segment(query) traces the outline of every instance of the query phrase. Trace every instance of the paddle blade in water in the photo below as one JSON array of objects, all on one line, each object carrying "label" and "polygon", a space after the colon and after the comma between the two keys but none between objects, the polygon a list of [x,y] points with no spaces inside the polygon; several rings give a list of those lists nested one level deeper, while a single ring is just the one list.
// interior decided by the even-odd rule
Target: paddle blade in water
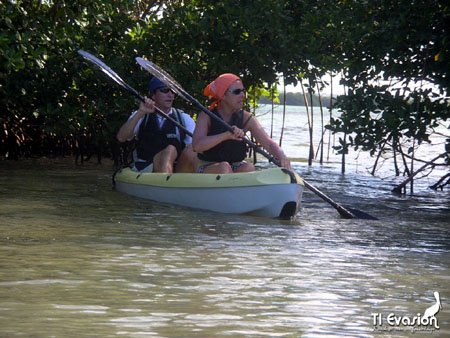
[{"label": "paddle blade in water", "polygon": [[346,208],[355,216],[354,218],[364,219],[373,220],[377,220],[379,219],[375,217],[360,210],[352,208]]},{"label": "paddle blade in water", "polygon": [[[144,69],[160,80],[185,100],[191,102],[212,118],[216,119],[220,123],[230,131],[232,131],[232,127],[216,115],[211,112],[188,93],[170,75],[159,67],[153,63],[138,56],[136,60]],[[371,219],[377,219],[358,210],[350,211],[334,201],[319,190],[304,180],[305,186],[331,205],[337,210],[342,217],[350,219],[354,218]],[[243,140],[245,142],[257,152],[261,154],[274,163],[279,166],[281,166],[280,162],[264,150],[251,141],[244,137]]]}]

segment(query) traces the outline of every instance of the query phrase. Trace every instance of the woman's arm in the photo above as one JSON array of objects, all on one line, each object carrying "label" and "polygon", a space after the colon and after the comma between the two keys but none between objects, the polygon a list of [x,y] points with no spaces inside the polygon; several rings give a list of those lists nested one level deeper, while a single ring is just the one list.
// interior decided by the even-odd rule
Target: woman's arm
[{"label": "woman's arm", "polygon": [[[261,146],[269,152],[269,153],[280,161],[281,166],[286,168],[291,169],[290,161],[285,154],[279,145],[269,137],[256,118],[252,117],[248,123],[245,129],[250,131],[252,135]],[[244,117],[244,121],[246,117],[251,113],[245,112]]]}]

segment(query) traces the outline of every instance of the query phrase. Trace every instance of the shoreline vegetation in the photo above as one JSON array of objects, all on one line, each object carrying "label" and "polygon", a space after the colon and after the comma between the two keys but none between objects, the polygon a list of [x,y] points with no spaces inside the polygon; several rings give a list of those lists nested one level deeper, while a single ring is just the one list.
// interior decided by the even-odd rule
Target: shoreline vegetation
[{"label": "shoreline vegetation", "polygon": [[[367,152],[374,160],[373,176],[388,157],[393,163],[392,177],[411,177],[408,184],[412,193],[413,182],[428,177],[427,171],[414,177],[414,173],[426,160],[420,156],[419,147],[438,134],[442,139],[432,157],[439,159],[426,167],[431,171],[438,166],[447,170],[440,187],[450,185],[449,81],[450,51],[448,24],[449,7],[441,0],[430,2],[385,2],[376,6],[346,1],[319,6],[315,2],[286,0],[251,2],[241,2],[239,6],[229,6],[228,2],[176,1],[100,2],[10,1],[0,3],[1,47],[4,52],[0,58],[0,98],[4,112],[0,117],[0,160],[42,156],[55,157],[74,156],[77,162],[110,157],[117,163],[129,163],[134,143],[118,144],[116,133],[136,107],[135,98],[87,62],[77,51],[84,50],[96,56],[142,95],[148,92],[149,75],[136,64],[135,57],[142,57],[158,65],[198,98],[207,101],[202,95],[205,85],[222,73],[232,73],[240,76],[246,88],[249,110],[264,104],[282,111],[281,135],[285,134],[285,106],[305,106],[309,147],[308,164],[312,165],[318,154],[323,165],[325,137],[335,139],[334,150],[341,155],[341,174],[345,173],[346,157],[350,150]],[[346,94],[337,96],[332,90],[337,81]],[[190,112],[190,104],[183,102],[176,107]],[[314,133],[321,135],[318,141],[313,137]]]},{"label": "shoreline vegetation", "polygon": [[[330,96],[321,96],[313,95],[311,103],[310,97],[308,94],[307,102],[305,102],[304,95],[299,92],[286,92],[286,105],[291,106],[315,106],[319,107],[322,101],[322,107],[326,108],[330,108],[331,104]],[[280,93],[276,101],[274,101],[274,105],[283,106],[284,102],[284,93]],[[259,99],[258,104],[272,104],[270,98],[264,96]],[[333,100],[335,103],[336,98],[333,96]]]}]

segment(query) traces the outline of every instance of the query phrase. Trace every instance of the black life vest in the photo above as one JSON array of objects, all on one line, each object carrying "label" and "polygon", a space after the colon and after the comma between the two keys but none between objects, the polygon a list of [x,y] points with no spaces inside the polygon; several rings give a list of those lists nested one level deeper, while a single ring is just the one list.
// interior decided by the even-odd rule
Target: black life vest
[{"label": "black life vest", "polygon": [[[230,163],[243,161],[247,155],[247,146],[244,141],[232,140],[227,140],[220,143],[214,147],[208,150],[198,154],[198,158],[205,161],[218,162],[226,161]],[[216,135],[228,131],[225,126],[214,118],[210,118],[210,127],[207,136]],[[229,124],[231,126],[235,125],[242,130],[243,126],[243,111],[240,110],[232,114]],[[222,119],[216,108],[212,112],[221,119]]]},{"label": "black life vest", "polygon": [[[161,127],[159,125],[159,121],[156,113],[151,114],[146,114],[142,121],[137,134],[137,141],[136,154],[138,158],[146,161],[149,163],[153,163],[153,157],[169,145],[175,146],[177,151],[177,160],[185,146],[184,142],[185,134],[180,128],[179,132],[181,141],[178,140],[176,133],[176,126],[169,120],[165,119]],[[170,116],[179,122],[184,126],[184,121],[179,111],[172,107],[172,113],[168,116]]]}]

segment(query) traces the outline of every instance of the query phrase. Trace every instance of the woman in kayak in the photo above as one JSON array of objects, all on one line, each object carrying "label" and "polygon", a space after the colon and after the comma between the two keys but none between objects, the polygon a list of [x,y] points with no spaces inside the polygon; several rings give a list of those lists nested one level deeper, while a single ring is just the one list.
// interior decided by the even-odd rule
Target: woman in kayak
[{"label": "woman in kayak", "polygon": [[198,167],[198,173],[228,173],[247,172],[256,170],[253,164],[244,161],[247,155],[247,144],[241,139],[248,130],[259,144],[273,156],[279,160],[282,167],[291,169],[290,161],[276,142],[269,137],[260,124],[250,113],[242,109],[245,97],[245,90],[242,82],[238,76],[228,73],[221,75],[207,86],[204,91],[204,95],[213,99],[213,103],[209,108],[213,113],[233,128],[233,134],[221,123],[203,112],[198,116],[192,142],[194,151],[198,153],[199,162]]}]

